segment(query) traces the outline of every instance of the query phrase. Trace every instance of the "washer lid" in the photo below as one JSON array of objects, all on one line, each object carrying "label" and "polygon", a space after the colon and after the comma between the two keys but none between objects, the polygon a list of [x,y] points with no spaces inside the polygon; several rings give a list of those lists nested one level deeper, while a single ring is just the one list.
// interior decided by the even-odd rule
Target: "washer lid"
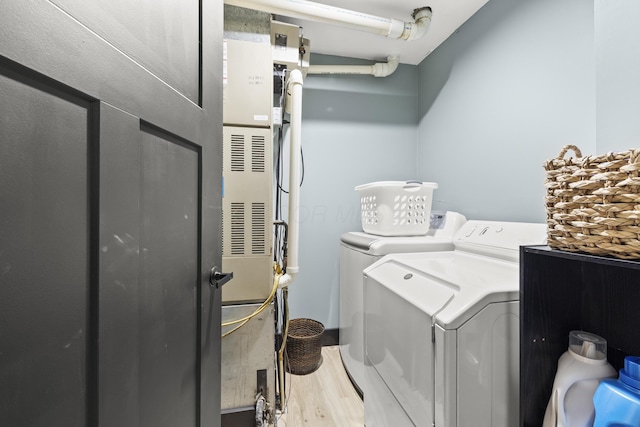
[{"label": "washer lid", "polygon": [[422,252],[429,251],[448,251],[454,248],[453,241],[453,237],[467,220],[464,216],[456,212],[451,212],[431,212],[431,224],[428,234],[421,236],[381,236],[360,232],[352,232],[344,233],[341,237],[342,244],[373,255],[384,255],[392,253]]},{"label": "washer lid", "polygon": [[361,232],[346,232],[341,237],[341,243],[344,245],[364,251],[369,251],[372,244],[380,239],[381,237]]},{"label": "washer lid", "polygon": [[341,235],[341,244],[351,248],[368,254],[373,256],[384,255],[395,253],[419,252],[440,251],[450,251],[454,249],[454,245],[451,237],[418,236],[412,237],[389,237],[377,236],[361,232],[351,232]]}]

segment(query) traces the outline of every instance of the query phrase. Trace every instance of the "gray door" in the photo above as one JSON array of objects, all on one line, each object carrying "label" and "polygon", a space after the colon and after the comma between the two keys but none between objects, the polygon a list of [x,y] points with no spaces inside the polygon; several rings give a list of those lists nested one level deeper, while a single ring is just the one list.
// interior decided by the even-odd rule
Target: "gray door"
[{"label": "gray door", "polygon": [[122,0],[0,0],[0,263],[0,426],[101,426],[105,427],[220,426],[220,292],[209,286],[209,271],[222,260],[220,238],[222,154],[222,1]]}]

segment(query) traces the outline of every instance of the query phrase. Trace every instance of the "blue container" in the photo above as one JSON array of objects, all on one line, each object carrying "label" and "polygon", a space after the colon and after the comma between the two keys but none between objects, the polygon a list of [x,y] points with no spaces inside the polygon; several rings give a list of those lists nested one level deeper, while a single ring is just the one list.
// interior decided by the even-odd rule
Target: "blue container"
[{"label": "blue container", "polygon": [[593,398],[595,409],[595,416],[594,427],[636,427],[640,426],[640,357],[634,356],[625,357],[624,368],[620,370],[619,379],[615,379],[603,380],[597,388]]}]

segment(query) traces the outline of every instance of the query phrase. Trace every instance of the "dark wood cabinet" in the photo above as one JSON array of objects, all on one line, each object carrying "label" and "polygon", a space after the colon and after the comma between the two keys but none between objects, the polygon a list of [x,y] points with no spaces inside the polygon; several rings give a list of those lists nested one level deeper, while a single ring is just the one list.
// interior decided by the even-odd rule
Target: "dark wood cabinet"
[{"label": "dark wood cabinet", "polygon": [[567,349],[569,331],[574,330],[584,330],[601,336],[607,340],[609,362],[618,370],[622,367],[625,355],[640,355],[640,261],[632,261],[553,250],[546,246],[524,246],[520,252],[520,361],[521,365],[520,382],[520,425],[524,427],[541,426],[557,368],[558,359]]}]

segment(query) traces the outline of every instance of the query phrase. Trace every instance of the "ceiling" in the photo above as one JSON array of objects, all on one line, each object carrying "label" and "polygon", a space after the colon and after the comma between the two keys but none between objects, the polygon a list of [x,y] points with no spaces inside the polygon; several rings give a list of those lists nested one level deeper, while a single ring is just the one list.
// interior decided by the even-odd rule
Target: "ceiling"
[{"label": "ceiling", "polygon": [[443,42],[469,18],[488,2],[488,0],[313,0],[316,2],[386,18],[390,18],[413,23],[411,15],[414,9],[429,6],[433,13],[430,28],[424,37],[418,40],[410,41],[399,40],[351,29],[315,22],[277,16],[278,20],[297,24],[303,28],[304,37],[310,40],[311,52],[315,53],[365,59],[384,62],[389,55],[399,56],[400,63],[417,65],[438,46]]}]

